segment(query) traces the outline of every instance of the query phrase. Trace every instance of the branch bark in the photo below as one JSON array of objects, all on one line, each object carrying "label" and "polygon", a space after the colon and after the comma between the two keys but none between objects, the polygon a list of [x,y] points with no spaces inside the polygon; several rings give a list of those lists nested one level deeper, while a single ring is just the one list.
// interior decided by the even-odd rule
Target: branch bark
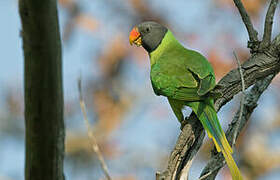
[{"label": "branch bark", "polygon": [[[261,47],[257,37],[257,32],[254,28],[246,11],[240,0],[233,0],[238,9],[248,32],[249,38],[248,47],[251,48],[251,57],[241,65],[242,70],[244,77],[246,88],[256,84],[247,97],[247,104],[250,103],[248,99],[259,89],[263,88],[262,92],[258,92],[258,95],[254,95],[259,97],[269,84],[270,82],[269,77],[272,79],[280,70],[280,61],[279,57],[280,51],[280,34],[270,43],[265,47]],[[193,114],[187,119],[187,123],[183,128],[174,148],[170,156],[167,169],[162,173],[157,173],[156,178],[158,180],[162,180],[187,179],[188,171],[193,158],[198,151],[205,135],[201,124],[194,114]],[[221,79],[214,90],[215,92],[223,95],[215,101],[215,108],[218,112],[222,106],[228,102],[237,94],[241,91],[241,80],[238,68],[232,70]],[[214,155],[209,163],[209,169],[207,166],[201,175],[201,177],[210,172],[215,172],[210,176],[206,176],[202,179],[212,179],[210,177],[215,177],[221,167],[225,164],[223,160],[224,159],[222,155],[218,154],[217,156]],[[242,116],[241,124],[238,130],[238,135],[245,123],[245,120],[249,118],[255,107],[251,106],[244,109],[246,109]],[[227,132],[228,136],[232,139],[232,132],[236,124],[236,120],[234,119]],[[274,0],[272,0],[270,7],[267,14],[274,14],[273,6],[275,5]],[[216,163],[216,167],[210,165],[210,164],[214,162]],[[266,26],[270,26],[273,24],[266,22]],[[265,29],[271,30],[273,28],[266,27]],[[254,100],[257,102],[258,98]],[[272,19],[273,17],[267,19]],[[232,143],[231,139],[230,143]]]},{"label": "branch bark", "polygon": [[249,40],[252,42],[257,42],[258,40],[258,36],[257,38],[258,33],[257,32],[254,28],[250,18],[243,5],[241,1],[239,0],[233,0],[242,18],[244,24],[245,24],[247,31],[249,35]]},{"label": "branch bark", "polygon": [[271,40],[271,36],[272,30],[273,20],[275,12],[278,2],[278,0],[271,0],[269,7],[267,11],[267,14],[266,15],[264,29],[263,40],[262,42],[264,47],[268,45],[269,44]]},{"label": "branch bark", "polygon": [[64,129],[63,108],[62,70],[61,43],[58,23],[57,8],[57,4],[56,0],[46,0],[42,1],[34,0],[19,0],[19,8],[22,25],[22,31],[21,33],[23,41],[24,59],[24,87],[25,109],[26,143],[25,164],[25,179],[32,180],[64,180],[63,169],[64,147],[64,141],[65,133]]}]

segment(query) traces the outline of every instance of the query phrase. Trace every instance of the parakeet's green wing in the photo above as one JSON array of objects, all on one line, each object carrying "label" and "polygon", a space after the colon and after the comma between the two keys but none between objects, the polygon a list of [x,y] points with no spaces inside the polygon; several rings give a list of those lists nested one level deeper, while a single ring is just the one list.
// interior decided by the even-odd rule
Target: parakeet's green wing
[{"label": "parakeet's green wing", "polygon": [[197,93],[199,85],[199,83],[192,73],[182,66],[178,66],[174,69],[175,64],[164,63],[165,59],[161,58],[157,63],[152,66],[151,71],[151,80],[154,91],[157,95],[161,95],[169,97],[173,97],[176,99],[178,99],[190,101],[196,101],[201,99],[201,98]]},{"label": "parakeet's green wing", "polygon": [[198,95],[201,96],[205,95],[215,87],[215,77],[214,72],[212,67],[205,57],[203,56],[199,53],[195,51],[187,49],[184,49],[184,52],[182,58],[184,57],[184,64],[193,74],[193,76],[199,80]]},{"label": "parakeet's green wing", "polygon": [[[157,95],[161,95],[169,97],[173,97],[175,99],[187,101],[195,101],[203,99],[202,96],[207,94],[211,90],[215,87],[215,78],[213,70],[209,62],[198,52],[186,49],[177,42],[177,40],[174,41],[173,36],[169,31],[166,36],[163,40],[163,45],[168,42],[169,46],[167,47],[163,46],[163,47],[160,46],[156,51],[150,54],[151,62],[151,78],[152,84],[154,91]],[[160,49],[164,49],[164,51]]]}]

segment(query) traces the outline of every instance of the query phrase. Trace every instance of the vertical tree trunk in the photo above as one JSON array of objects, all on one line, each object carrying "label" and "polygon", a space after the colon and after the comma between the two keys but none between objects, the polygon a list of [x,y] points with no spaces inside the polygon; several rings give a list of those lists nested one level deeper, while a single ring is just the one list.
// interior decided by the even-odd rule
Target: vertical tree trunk
[{"label": "vertical tree trunk", "polygon": [[24,54],[24,75],[25,119],[26,130],[25,137],[26,141],[25,164],[25,180],[63,180],[64,139],[65,135],[63,116],[63,103],[62,72],[61,43],[58,23],[57,8],[57,0],[19,0],[19,7],[22,25],[22,34]]}]

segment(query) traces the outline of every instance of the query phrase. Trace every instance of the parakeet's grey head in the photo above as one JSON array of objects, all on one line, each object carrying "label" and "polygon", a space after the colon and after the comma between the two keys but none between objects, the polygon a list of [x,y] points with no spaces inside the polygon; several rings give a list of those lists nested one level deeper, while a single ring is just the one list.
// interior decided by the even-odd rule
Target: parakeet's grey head
[{"label": "parakeet's grey head", "polygon": [[150,53],[156,49],[158,47],[165,35],[168,30],[167,28],[160,24],[155,22],[150,21],[146,21],[134,27],[130,34],[130,37],[129,37],[131,45],[133,43],[137,45],[137,46],[141,46],[142,45],[145,50]]}]

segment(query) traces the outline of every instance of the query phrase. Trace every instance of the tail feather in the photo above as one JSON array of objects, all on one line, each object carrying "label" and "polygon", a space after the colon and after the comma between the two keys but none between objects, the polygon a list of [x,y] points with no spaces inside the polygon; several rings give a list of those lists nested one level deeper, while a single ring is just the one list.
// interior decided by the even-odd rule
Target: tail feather
[{"label": "tail feather", "polygon": [[188,104],[196,114],[201,122],[209,137],[213,140],[215,145],[218,152],[222,152],[225,159],[230,170],[232,177],[233,180],[242,180],[242,177],[240,172],[232,156],[233,151],[227,140],[224,132],[222,129],[220,124],[218,120],[217,114],[215,110],[211,101],[208,101],[204,102],[192,102],[188,103]]},{"label": "tail feather", "polygon": [[222,150],[223,155],[229,168],[233,180],[241,180],[243,179],[239,170],[231,154],[227,152],[224,150]]}]

